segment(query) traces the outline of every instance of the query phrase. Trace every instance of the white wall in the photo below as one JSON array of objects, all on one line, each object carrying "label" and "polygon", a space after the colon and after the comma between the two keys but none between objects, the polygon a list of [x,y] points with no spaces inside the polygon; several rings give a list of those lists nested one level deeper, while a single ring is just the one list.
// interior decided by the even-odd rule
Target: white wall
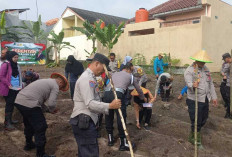
[{"label": "white wall", "polygon": [[66,38],[63,40],[66,42],[70,42],[71,45],[75,46],[75,50],[74,48],[68,49],[66,48],[61,50],[61,54],[60,58],[63,59],[68,59],[66,58],[70,55],[74,55],[74,57],[78,60],[84,60],[88,57],[85,56],[89,55],[84,51],[87,50],[88,52],[92,52],[92,41],[90,40],[87,41],[87,39],[85,35],[80,35],[82,36],[78,36]]},{"label": "white wall", "polygon": [[[87,50],[88,52],[92,52],[92,41],[87,39],[85,35],[80,35],[82,36],[77,36],[65,38],[64,39],[65,42],[70,42],[71,45],[75,46],[75,50],[74,48],[69,49],[65,48],[66,49],[61,50],[61,54],[60,59],[65,59],[70,55],[74,55],[75,58],[79,60],[84,60],[88,57],[85,56],[89,55],[84,51]],[[66,11],[54,27],[53,30],[57,35],[62,29],[62,18],[71,16],[75,15],[68,9]],[[50,52],[49,57],[53,59],[54,59],[54,56],[52,52]],[[47,46],[48,48],[51,44],[51,42],[49,41],[47,41]],[[51,36],[52,35],[48,36],[51,37]],[[51,51],[53,51],[52,49]]]}]

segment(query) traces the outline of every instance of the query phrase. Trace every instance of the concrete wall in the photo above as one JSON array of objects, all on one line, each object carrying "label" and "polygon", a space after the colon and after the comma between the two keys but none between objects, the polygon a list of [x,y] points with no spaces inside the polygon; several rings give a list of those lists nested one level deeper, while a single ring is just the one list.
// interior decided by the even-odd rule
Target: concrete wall
[{"label": "concrete wall", "polygon": [[[202,23],[194,24],[189,24],[178,26],[160,28],[159,25],[160,25],[158,20],[154,20],[152,21],[144,22],[126,25],[124,32],[120,38],[118,42],[113,49],[113,53],[114,52],[122,58],[123,58],[127,55],[134,56],[137,52],[145,56],[148,65],[153,56],[157,56],[159,52],[170,53],[172,58],[176,58],[181,59],[180,65],[191,64],[192,60],[189,59],[190,56],[201,49],[202,45]],[[129,36],[129,32],[131,31],[143,29],[148,29],[150,28],[154,28],[155,32],[154,34],[134,36]]]},{"label": "concrete wall", "polygon": [[[118,58],[123,58],[127,55],[133,56],[137,53],[142,53],[146,58],[148,64],[154,55],[155,56],[161,52],[170,53],[172,58],[182,59],[181,60],[180,66],[187,64],[191,64],[193,61],[188,58],[193,55],[202,49],[204,49],[208,52],[214,63],[210,64],[207,64],[211,71],[215,72],[219,71],[222,63],[221,57],[223,53],[231,51],[232,47],[231,40],[232,42],[232,6],[225,3],[219,0],[203,0],[204,10],[179,15],[171,16],[167,19],[171,21],[179,19],[186,19],[190,17],[201,16],[200,23],[194,24],[187,24],[178,26],[166,27],[160,28],[160,23],[158,23],[163,21],[156,20],[126,25],[124,32],[120,38],[118,42],[113,49],[113,53],[114,52],[121,57]],[[129,32],[142,29],[148,29],[150,28],[154,28],[155,32],[154,34],[135,36],[129,36]],[[208,9],[206,12],[206,3],[208,5]]]},{"label": "concrete wall", "polygon": [[232,43],[231,45],[232,37],[232,6],[223,2],[219,0],[207,0],[207,1],[211,6],[211,18],[205,17],[203,17],[203,22],[202,24],[203,28],[203,32],[202,47],[208,52],[214,63],[210,64],[207,64],[209,68],[213,71],[219,71],[222,63],[222,54],[226,52],[230,52],[232,48]]}]

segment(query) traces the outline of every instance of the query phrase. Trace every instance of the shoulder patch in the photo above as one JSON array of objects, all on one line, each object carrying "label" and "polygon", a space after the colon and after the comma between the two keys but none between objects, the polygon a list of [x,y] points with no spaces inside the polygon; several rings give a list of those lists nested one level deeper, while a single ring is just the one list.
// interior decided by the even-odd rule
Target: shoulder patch
[{"label": "shoulder patch", "polygon": [[89,81],[89,84],[91,88],[94,88],[96,83],[95,81]]}]

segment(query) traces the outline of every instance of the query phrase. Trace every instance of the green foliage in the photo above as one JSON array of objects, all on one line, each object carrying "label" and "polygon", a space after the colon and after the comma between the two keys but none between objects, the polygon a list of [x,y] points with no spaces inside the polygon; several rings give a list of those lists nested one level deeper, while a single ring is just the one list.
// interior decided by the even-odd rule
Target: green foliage
[{"label": "green foliage", "polygon": [[113,47],[118,41],[118,39],[123,31],[122,28],[123,28],[125,23],[124,22],[120,24],[116,29],[116,26],[114,24],[110,24],[103,28],[103,29],[100,27],[101,23],[96,23],[95,21],[96,31],[96,38],[101,42],[104,47],[107,47],[109,54],[113,48]]},{"label": "green foliage", "polygon": [[[163,62],[166,63],[171,63],[172,66],[176,66],[180,63],[180,59],[175,58],[171,58],[168,54],[164,53]],[[153,56],[153,57],[150,61],[150,65],[153,65],[154,63],[155,58],[159,57],[157,56]]]},{"label": "green foliage", "polygon": [[134,56],[132,61],[133,65],[146,65],[146,60],[145,56],[139,53],[136,53],[135,56]]},{"label": "green foliage", "polygon": [[188,67],[189,65],[190,64],[185,64],[184,67]]},{"label": "green foliage", "polygon": [[57,62],[54,62],[47,64],[46,67],[49,68],[57,67],[58,65],[55,63]]},{"label": "green foliage", "polygon": [[69,43],[71,42],[65,42],[63,41],[64,37],[64,31],[62,30],[58,35],[54,33],[56,32],[52,31],[51,30],[50,34],[52,37],[53,38],[49,38],[47,39],[53,43],[53,45],[47,48],[47,52],[51,52],[50,51],[53,47],[55,51],[54,54],[55,52],[55,62],[58,67],[59,65],[60,56],[60,52],[63,48],[67,48],[70,49],[71,47],[74,48],[76,48]]},{"label": "green foliage", "polygon": [[5,27],[6,23],[5,16],[5,11],[3,11],[2,15],[1,13],[0,26],[0,39],[2,34],[3,35],[6,34],[6,31]]},{"label": "green foliage", "polygon": [[39,15],[38,21],[34,22],[30,21],[30,22],[29,26],[25,21],[21,22],[23,23],[23,26],[16,26],[13,28],[20,28],[28,31],[28,33],[24,33],[22,34],[31,40],[35,43],[38,43],[47,38],[48,34],[49,33],[47,33],[40,27],[42,26],[41,15]]},{"label": "green foliage", "polygon": [[83,27],[71,27],[74,29],[80,32],[85,35],[86,35],[87,39],[88,40],[92,40],[93,44],[92,48],[93,48],[92,52],[88,52],[86,49],[85,52],[89,55],[85,57],[87,57],[91,56],[91,55],[96,53],[97,49],[95,45],[96,40],[96,36],[95,34],[96,30],[96,26],[95,28],[91,23],[90,25],[90,22],[86,20],[83,24]]}]

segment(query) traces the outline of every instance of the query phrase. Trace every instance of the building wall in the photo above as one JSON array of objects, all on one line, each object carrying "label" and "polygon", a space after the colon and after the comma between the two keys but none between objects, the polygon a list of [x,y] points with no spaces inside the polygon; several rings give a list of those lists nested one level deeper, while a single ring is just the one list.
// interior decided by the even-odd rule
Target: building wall
[{"label": "building wall", "polygon": [[207,64],[209,68],[213,71],[219,71],[222,63],[222,54],[229,52],[230,54],[232,47],[231,43],[232,39],[232,6],[223,2],[219,0],[207,0],[207,1],[211,6],[211,18],[206,17],[202,17],[204,18],[202,26],[203,26],[203,38],[202,47],[208,52],[214,63],[210,64]]},{"label": "building wall", "polygon": [[[193,62],[188,58],[193,54],[201,49],[202,43],[202,23],[194,24],[190,24],[178,26],[159,28],[160,24],[158,20],[154,20],[150,21],[132,24],[128,24],[124,30],[124,32],[120,38],[118,42],[113,49],[113,50],[120,58],[124,58],[126,55],[135,56],[136,53],[140,53],[145,56],[148,64],[153,57],[158,55],[158,53],[163,52],[168,54],[170,52],[172,58],[182,59],[180,65],[189,64]],[[129,36],[129,32],[131,31],[143,29],[147,29],[149,28],[154,28],[155,32],[154,34],[135,36]]]},{"label": "building wall", "polygon": [[[171,21],[173,20],[182,19],[190,17],[202,15],[201,18],[200,23],[194,24],[189,24],[177,26],[159,28],[161,21],[156,20],[126,25],[124,32],[120,38],[118,42],[112,50],[121,57],[119,58],[124,58],[126,55],[135,56],[136,52],[145,55],[148,64],[154,55],[155,57],[160,52],[170,53],[172,58],[181,59],[180,66],[182,66],[185,64],[191,64],[193,61],[188,58],[193,55],[202,49],[204,49],[208,52],[214,63],[207,65],[212,72],[219,72],[222,62],[221,58],[222,54],[226,52],[230,52],[232,48],[231,44],[232,38],[232,6],[223,2],[219,0],[202,0],[203,5],[208,4],[207,17],[206,14],[206,10],[199,11],[194,13],[194,12],[187,14],[176,15],[166,19]],[[154,34],[135,36],[129,36],[129,32],[142,29],[147,29],[152,28],[156,29]]]},{"label": "building wall", "polygon": [[[74,48],[68,49],[62,49],[61,51],[60,58],[63,59],[68,59],[66,58],[70,55],[74,55],[75,58],[79,60],[85,60],[87,55],[89,55],[84,51],[87,50],[88,52],[92,52],[92,42],[91,40],[87,40],[86,36],[81,34],[80,32],[74,31],[72,32],[74,32],[72,36],[73,37],[70,37],[71,35],[69,37],[65,37],[64,40],[66,42],[70,42],[71,45],[75,46],[75,50]],[[57,35],[63,28],[70,28],[71,26],[75,26],[79,27],[83,25],[83,21],[79,18],[71,11],[68,8],[61,18],[54,27],[53,30]],[[48,48],[52,43],[50,41],[47,41]],[[50,58],[54,59],[53,53],[50,53]],[[69,30],[68,30],[69,32],[71,31]],[[49,37],[51,37],[50,35]]]}]

